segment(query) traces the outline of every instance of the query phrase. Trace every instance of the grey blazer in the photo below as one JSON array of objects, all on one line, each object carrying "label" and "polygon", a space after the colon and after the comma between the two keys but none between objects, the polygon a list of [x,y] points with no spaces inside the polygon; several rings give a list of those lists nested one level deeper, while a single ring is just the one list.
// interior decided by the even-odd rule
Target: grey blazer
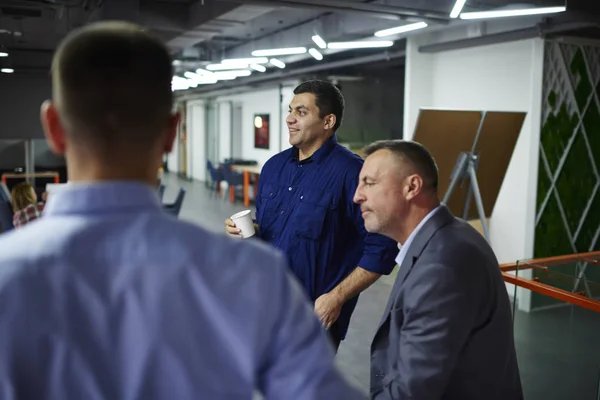
[{"label": "grey blazer", "polygon": [[514,343],[512,317],[509,299],[496,257],[485,239],[467,223],[454,217],[444,205],[418,231],[401,266],[382,320],[371,346],[371,395],[373,399],[416,400],[521,400],[523,396]]}]

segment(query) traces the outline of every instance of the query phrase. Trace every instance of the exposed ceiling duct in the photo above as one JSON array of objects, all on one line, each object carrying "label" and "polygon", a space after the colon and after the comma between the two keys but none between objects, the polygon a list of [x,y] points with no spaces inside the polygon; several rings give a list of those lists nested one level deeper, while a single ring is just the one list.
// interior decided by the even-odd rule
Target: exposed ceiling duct
[{"label": "exposed ceiling duct", "polygon": [[[375,17],[397,21],[405,20],[408,21],[413,20],[445,23],[449,21],[449,17],[447,13],[443,13],[407,7],[401,7],[370,3],[372,2],[354,2],[331,0],[234,0],[241,3],[248,4],[254,4],[296,8],[306,8],[331,12],[358,13],[363,16]],[[219,0],[222,1],[233,1],[231,0]]]},{"label": "exposed ceiling duct", "polygon": [[[234,4],[224,2],[214,1],[211,3],[205,2],[205,5],[201,5],[201,2],[197,2],[192,5],[192,14],[200,13],[205,17],[207,12],[212,14],[213,18],[206,18],[202,23],[196,24],[191,28],[186,30],[167,42],[169,47],[176,50],[180,50],[211,39],[217,35],[227,34],[228,28],[237,27],[257,17],[265,14],[273,10],[274,8],[254,5],[248,5],[238,6]],[[209,8],[208,4],[213,4]]]}]

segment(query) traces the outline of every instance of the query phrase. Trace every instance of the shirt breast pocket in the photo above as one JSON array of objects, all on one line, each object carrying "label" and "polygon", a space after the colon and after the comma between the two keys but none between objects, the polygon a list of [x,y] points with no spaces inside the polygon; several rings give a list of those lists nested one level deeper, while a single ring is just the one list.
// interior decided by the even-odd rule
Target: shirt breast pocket
[{"label": "shirt breast pocket", "polygon": [[279,205],[280,200],[278,195],[279,191],[279,187],[277,185],[269,183],[265,183],[261,190],[259,195],[261,200],[261,206],[258,212],[257,216],[257,220],[265,224],[270,225],[272,221],[266,221],[269,219],[275,219],[271,216],[275,213],[272,211],[277,209]]},{"label": "shirt breast pocket", "polygon": [[335,196],[330,192],[318,190],[304,190],[300,196],[300,200],[296,209],[296,216],[294,220],[295,227],[294,231],[297,236],[308,239],[317,240],[321,238],[328,214],[332,215],[338,206],[338,202]]}]

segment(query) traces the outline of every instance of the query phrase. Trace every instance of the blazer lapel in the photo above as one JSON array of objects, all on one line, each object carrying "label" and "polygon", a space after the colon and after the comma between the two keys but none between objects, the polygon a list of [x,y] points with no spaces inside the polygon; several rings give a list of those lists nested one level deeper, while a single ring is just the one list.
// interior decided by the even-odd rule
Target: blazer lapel
[{"label": "blazer lapel", "polygon": [[399,271],[390,295],[380,326],[389,318],[391,309],[399,293],[401,287],[421,254],[430,240],[437,231],[454,220],[454,217],[445,205],[440,205],[440,209],[425,223],[417,233],[412,242],[402,263],[399,267]]}]

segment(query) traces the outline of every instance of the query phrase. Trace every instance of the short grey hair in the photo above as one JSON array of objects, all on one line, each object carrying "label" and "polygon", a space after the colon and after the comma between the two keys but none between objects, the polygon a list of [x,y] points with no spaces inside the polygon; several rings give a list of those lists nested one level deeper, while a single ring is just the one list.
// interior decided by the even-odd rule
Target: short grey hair
[{"label": "short grey hair", "polygon": [[395,140],[381,140],[373,143],[364,148],[365,158],[380,150],[387,150],[401,159],[402,161],[407,162],[414,168],[416,173],[420,175],[426,188],[436,193],[438,189],[438,168],[434,158],[428,150],[421,144],[415,141]]}]

